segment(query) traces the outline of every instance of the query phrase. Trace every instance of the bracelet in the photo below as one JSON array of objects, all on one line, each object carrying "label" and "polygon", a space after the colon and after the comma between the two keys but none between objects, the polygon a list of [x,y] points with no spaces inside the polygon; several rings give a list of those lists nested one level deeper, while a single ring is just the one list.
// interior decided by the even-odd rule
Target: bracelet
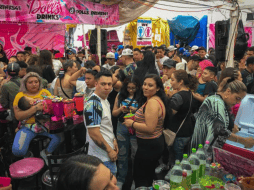
[{"label": "bracelet", "polygon": [[134,120],[131,127],[134,128],[134,124],[135,122]]}]

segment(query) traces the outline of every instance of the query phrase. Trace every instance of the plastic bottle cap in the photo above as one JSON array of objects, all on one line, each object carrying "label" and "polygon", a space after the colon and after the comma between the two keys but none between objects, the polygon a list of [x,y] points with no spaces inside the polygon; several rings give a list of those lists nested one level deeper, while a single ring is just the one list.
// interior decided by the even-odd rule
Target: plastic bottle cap
[{"label": "plastic bottle cap", "polygon": [[159,190],[160,186],[156,184],[155,186],[154,184],[154,189]]},{"label": "plastic bottle cap", "polygon": [[199,144],[199,148],[203,148],[203,145],[201,144]]},{"label": "plastic bottle cap", "polygon": [[208,140],[204,143],[206,144],[210,144],[210,142]]},{"label": "plastic bottle cap", "polygon": [[192,152],[195,153],[196,153],[196,149],[194,148],[192,148]]},{"label": "plastic bottle cap", "polygon": [[188,155],[187,154],[183,154],[183,158],[188,158]]},{"label": "plastic bottle cap", "polygon": [[177,160],[176,159],[175,164],[179,165],[181,163],[179,162],[181,161]]}]

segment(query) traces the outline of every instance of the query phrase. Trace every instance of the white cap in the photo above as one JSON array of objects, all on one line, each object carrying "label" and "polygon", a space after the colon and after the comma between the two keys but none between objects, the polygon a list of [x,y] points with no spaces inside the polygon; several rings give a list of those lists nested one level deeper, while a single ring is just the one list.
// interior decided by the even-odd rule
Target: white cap
[{"label": "white cap", "polygon": [[113,59],[115,58],[115,54],[111,52],[109,52],[106,54],[106,58]]},{"label": "white cap", "polygon": [[195,45],[193,47],[192,45],[191,51],[197,50],[199,47]]},{"label": "white cap", "polygon": [[178,49],[173,46],[169,46],[168,48],[169,52],[176,50],[176,49]]},{"label": "white cap", "polygon": [[133,55],[133,53],[131,49],[127,48],[128,49],[124,49],[122,52],[122,56],[127,55],[127,56],[132,55]]}]

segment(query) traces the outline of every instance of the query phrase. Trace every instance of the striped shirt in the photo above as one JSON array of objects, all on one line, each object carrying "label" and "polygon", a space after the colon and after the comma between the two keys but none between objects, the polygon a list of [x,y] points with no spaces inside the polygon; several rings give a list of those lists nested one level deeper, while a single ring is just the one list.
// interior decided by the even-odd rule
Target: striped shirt
[{"label": "striped shirt", "polygon": [[[152,133],[154,134],[149,134],[143,133],[136,131],[136,135],[138,138],[145,139],[154,139],[160,137],[162,134],[164,121],[163,116],[163,111],[162,113],[162,117],[161,115],[158,119],[158,122],[154,132]],[[135,114],[135,122],[141,123],[145,123],[145,116],[144,109],[147,103],[147,101],[143,106],[138,109]],[[160,103],[158,100],[157,101]]]}]

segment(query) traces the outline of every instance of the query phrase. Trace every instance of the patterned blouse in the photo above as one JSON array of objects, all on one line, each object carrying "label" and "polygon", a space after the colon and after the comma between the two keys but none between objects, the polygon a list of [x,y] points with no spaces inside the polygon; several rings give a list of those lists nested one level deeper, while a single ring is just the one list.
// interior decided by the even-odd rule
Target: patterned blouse
[{"label": "patterned blouse", "polygon": [[[162,134],[164,121],[163,116],[163,112],[162,113],[162,117],[161,115],[158,119],[158,122],[154,132],[153,133],[153,134],[142,133],[137,131],[136,129],[136,135],[138,138],[145,139],[154,139],[160,137]],[[145,123],[145,116],[144,109],[147,103],[147,101],[143,106],[138,109],[135,114],[135,122],[141,123]],[[161,103],[157,100],[159,103],[161,107]],[[163,108],[162,108],[162,112],[163,110]]]},{"label": "patterned blouse", "polygon": [[225,104],[223,100],[220,95],[216,94],[206,98],[199,110],[196,121],[194,132],[192,138],[191,144],[191,148],[198,148],[199,143],[200,144],[204,145],[207,139],[213,146],[215,146],[221,148],[224,144],[231,134],[231,130],[230,129],[231,125],[229,113]]}]

